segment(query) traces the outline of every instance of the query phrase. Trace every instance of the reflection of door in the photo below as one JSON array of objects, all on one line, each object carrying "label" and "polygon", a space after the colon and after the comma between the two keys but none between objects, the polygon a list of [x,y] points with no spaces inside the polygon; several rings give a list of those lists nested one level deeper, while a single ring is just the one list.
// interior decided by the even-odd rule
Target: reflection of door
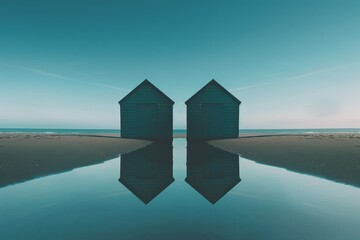
[{"label": "reflection of door", "polygon": [[137,134],[139,137],[150,138],[156,136],[157,132],[157,104],[153,103],[138,103],[136,108],[137,114]]},{"label": "reflection of door", "polygon": [[221,103],[204,103],[203,106],[203,137],[211,138],[215,138],[222,137],[223,135],[223,128],[224,130],[223,121],[223,104]]},{"label": "reflection of door", "polygon": [[157,179],[158,175],[158,164],[156,160],[157,159],[152,159],[151,153],[148,153],[150,154],[146,156],[145,155],[143,159],[139,159],[137,165],[137,171],[135,172],[137,179]]},{"label": "reflection of door", "polygon": [[210,159],[208,160],[206,159],[202,166],[203,170],[202,177],[205,179],[220,179],[224,178],[223,159],[219,158],[221,159]]}]

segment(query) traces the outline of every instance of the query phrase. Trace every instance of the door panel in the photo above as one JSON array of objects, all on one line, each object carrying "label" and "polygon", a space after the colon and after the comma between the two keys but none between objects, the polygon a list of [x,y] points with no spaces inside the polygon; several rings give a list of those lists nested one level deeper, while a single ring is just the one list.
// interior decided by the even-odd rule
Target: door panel
[{"label": "door panel", "polygon": [[157,104],[155,103],[138,103],[137,106],[137,135],[140,137],[147,138],[151,138],[156,136],[157,134]]},{"label": "door panel", "polygon": [[206,161],[203,165],[203,178],[206,179],[220,179],[224,178],[224,172],[223,163],[223,159],[219,158],[221,159],[211,159],[210,161]]},{"label": "door panel", "polygon": [[223,109],[224,107],[222,103],[204,103],[203,106],[203,136],[207,138],[220,138],[223,136],[224,126],[224,122]]}]

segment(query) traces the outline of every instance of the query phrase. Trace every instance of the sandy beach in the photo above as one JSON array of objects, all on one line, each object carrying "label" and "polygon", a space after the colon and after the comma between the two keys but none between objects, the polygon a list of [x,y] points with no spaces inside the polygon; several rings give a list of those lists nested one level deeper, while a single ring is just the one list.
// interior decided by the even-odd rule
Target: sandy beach
[{"label": "sandy beach", "polygon": [[99,163],[119,156],[119,154],[130,152],[143,147],[151,143],[150,141],[141,140],[125,139],[110,136],[68,135],[25,134],[0,134],[0,188],[8,185],[33,179],[38,177],[72,170],[72,169]]},{"label": "sandy beach", "polygon": [[312,175],[355,186],[360,187],[360,134],[310,134],[308,135],[273,135],[251,136],[240,137],[235,139],[214,140],[209,142],[211,145],[233,153],[238,153],[241,157],[255,161],[259,163],[285,168],[288,170]]},{"label": "sandy beach", "polygon": [[[291,171],[308,174],[360,187],[360,134],[310,134],[306,135],[248,135],[233,139],[215,140],[208,142],[214,146],[227,151],[240,154],[244,158],[253,160],[259,163],[285,168]],[[133,151],[152,143],[149,141],[130,139],[123,139],[115,136],[107,135],[58,135],[36,134],[0,134],[0,187],[33,179],[42,176],[69,171],[76,168],[99,163],[116,157],[120,154]],[[185,137],[185,135],[177,134],[174,138]]]}]

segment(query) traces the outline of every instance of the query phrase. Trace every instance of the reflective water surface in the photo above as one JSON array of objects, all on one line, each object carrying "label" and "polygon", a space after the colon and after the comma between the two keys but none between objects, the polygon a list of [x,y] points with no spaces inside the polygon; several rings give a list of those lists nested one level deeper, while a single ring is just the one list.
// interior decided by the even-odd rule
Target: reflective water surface
[{"label": "reflective water surface", "polygon": [[96,165],[76,169],[72,171],[40,178],[22,183],[0,188],[0,239],[166,239],[357,239],[360,235],[360,189],[318,178],[291,172],[282,169],[259,164],[201,143],[187,144],[185,139],[175,139],[173,143],[157,143],[115,159]]}]

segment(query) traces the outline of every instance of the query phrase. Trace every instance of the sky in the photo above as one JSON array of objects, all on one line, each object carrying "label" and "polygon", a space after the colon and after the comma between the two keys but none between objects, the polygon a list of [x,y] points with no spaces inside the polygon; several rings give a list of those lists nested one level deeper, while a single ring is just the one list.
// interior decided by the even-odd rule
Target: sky
[{"label": "sky", "polygon": [[174,110],[174,129],[186,128],[186,108],[184,102],[211,79],[215,79],[241,101],[240,110],[240,128],[360,128],[360,1],[342,0],[252,0],[220,1],[204,0],[161,0],[144,1],[68,0],[57,1],[43,0],[0,0],[0,128],[119,128],[120,122],[118,101],[145,79],[149,80],[175,101]]}]

